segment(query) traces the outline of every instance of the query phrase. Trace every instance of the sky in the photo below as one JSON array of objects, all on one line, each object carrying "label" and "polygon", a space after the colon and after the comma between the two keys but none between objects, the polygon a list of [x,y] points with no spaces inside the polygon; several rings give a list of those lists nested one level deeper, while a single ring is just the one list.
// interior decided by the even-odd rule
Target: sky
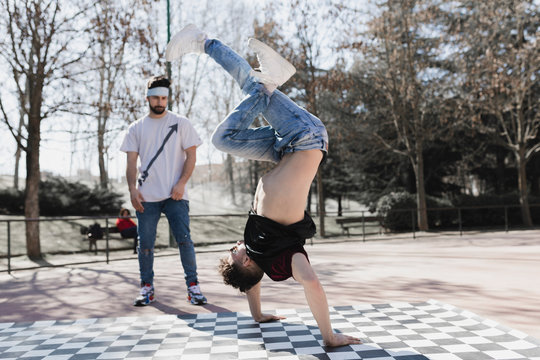
[{"label": "sky", "polygon": [[[42,172],[47,172],[67,177],[76,176],[80,170],[89,171],[95,176],[99,175],[97,152],[96,146],[93,141],[83,145],[79,144],[74,145],[70,134],[65,132],[66,126],[72,119],[60,116],[60,118],[45,119],[42,123],[42,138],[40,150],[40,167]],[[0,175],[12,175],[14,171],[14,153],[16,148],[14,139],[8,131],[5,124],[0,123],[0,150],[4,156],[0,157]],[[123,134],[118,134],[110,145],[107,166],[109,178],[119,180],[125,175],[126,155],[118,150],[123,138]],[[203,139],[203,143],[198,150],[198,164],[217,163],[222,162],[224,155],[212,147],[207,132],[200,128],[199,123],[203,120],[194,116],[190,116],[191,121]],[[182,18],[188,17],[185,21],[195,21],[188,16],[196,17],[195,13],[188,14],[190,6],[178,10]],[[239,1],[252,9],[262,5],[262,1],[255,4],[246,0]],[[25,176],[24,152],[18,174],[22,177]],[[160,30],[160,41],[166,41],[166,27]],[[206,23],[210,27],[219,27],[220,19]],[[227,34],[219,34],[220,29],[211,29],[212,33],[216,32],[219,38],[227,38]],[[247,26],[251,26],[252,21],[247,14],[243,20]],[[183,0],[182,5],[199,2],[194,0]],[[254,10],[255,16],[266,16],[262,12]],[[226,17],[228,8],[220,12],[221,16]],[[140,109],[139,117],[145,115],[146,109]],[[156,4],[162,11],[165,1]],[[179,30],[179,26],[173,26],[172,34]],[[287,18],[287,14],[280,13],[279,17]],[[7,74],[0,74],[0,82]],[[212,7],[217,7],[217,5],[208,0]],[[12,106],[16,106],[16,101],[12,101]],[[291,29],[282,29],[282,31],[291,31]]]},{"label": "sky", "polygon": [[[46,172],[67,177],[77,176],[79,170],[89,170],[93,176],[99,176],[97,149],[89,148],[95,144],[90,144],[84,149],[72,149],[70,135],[64,132],[45,133],[41,142],[40,153],[40,167],[42,172]],[[0,159],[0,175],[13,175],[14,169],[14,162],[15,142],[5,125],[0,125],[0,151],[3,155]],[[119,150],[123,137],[123,131],[113,141],[110,147],[107,166],[109,178],[119,180],[125,175],[126,155]],[[223,155],[211,147],[209,141],[203,137],[203,143],[198,149],[198,165],[212,163],[222,163]],[[23,153],[19,173],[20,177],[25,177],[25,154]],[[145,110],[141,109],[141,116]],[[45,122],[44,129],[48,127]],[[192,123],[197,119],[191,119]]]},{"label": "sky", "polygon": [[[88,147],[83,149],[74,148],[69,134],[58,129],[54,122],[65,122],[71,120],[64,118],[58,119],[46,119],[41,126],[44,133],[41,143],[40,165],[42,171],[64,176],[75,176],[79,170],[89,170],[95,177],[99,174],[96,150],[88,146],[96,146],[91,142],[87,145],[76,145]],[[13,175],[14,163],[15,141],[7,129],[6,125],[0,122],[0,169],[0,175]],[[122,135],[118,134],[110,146],[107,167],[110,178],[119,180],[125,175],[125,154],[118,150],[122,140]],[[213,148],[207,136],[203,136],[203,143],[198,150],[198,164],[217,163],[222,162],[223,154]],[[4,84],[4,88],[0,90],[4,94],[11,91],[7,86],[6,75],[7,71],[0,71],[0,80]],[[200,118],[191,117],[192,122],[201,135],[205,134],[199,127]],[[21,177],[25,176],[24,152],[22,155],[19,173]],[[192,7],[205,0],[182,0],[181,4],[193,3]],[[191,20],[187,14],[190,10],[189,5],[183,9],[183,16]],[[247,0],[238,1],[253,7],[254,2]],[[160,36],[166,41],[166,29],[160,32]],[[350,0],[356,5],[367,0]],[[164,7],[165,1],[160,1],[156,6]],[[532,1],[536,6],[540,6],[540,0]],[[144,114],[147,109],[140,109],[140,117]],[[219,20],[212,19],[213,25],[219,24]],[[257,16],[265,16],[260,12],[256,12]],[[227,16],[227,12],[223,11],[221,16]],[[10,105],[16,106],[14,99]],[[282,31],[293,31],[290,29],[282,29]],[[179,29],[173,27],[173,33]],[[212,7],[214,3],[209,0]],[[260,6],[262,1],[256,3]],[[281,14],[284,18],[287,14]]]},{"label": "sky", "polygon": [[[40,167],[42,172],[47,172],[67,177],[76,176],[80,170],[89,171],[95,176],[99,175],[97,148],[95,144],[95,139],[87,144],[80,144],[74,145],[70,134],[66,131],[71,125],[74,115],[67,116],[55,115],[55,117],[43,120],[41,125],[42,135],[40,150]],[[3,155],[0,159],[0,175],[14,175],[14,156],[16,148],[16,144],[6,125],[0,121],[0,150]],[[126,155],[119,150],[124,134],[119,132],[110,145],[107,162],[107,166],[109,178],[119,180],[125,175]],[[224,155],[213,149],[204,130],[199,126],[200,120],[194,116],[189,118],[202,137],[203,143],[198,150],[198,165],[212,163],[221,163]],[[2,93],[4,104],[8,110],[16,111],[17,102],[15,98],[9,98],[9,93],[15,93],[15,89],[3,88]],[[25,167],[25,155],[23,152],[19,169],[19,176],[24,177],[26,172]],[[154,10],[161,14],[165,13],[165,1],[156,3]],[[5,84],[12,83],[12,80],[7,79],[8,69],[0,72],[0,80]],[[177,16],[187,17],[190,8],[196,5],[191,5],[178,10]],[[166,25],[159,29],[159,41],[166,43]],[[193,0],[184,0],[178,3],[184,5],[201,2]],[[147,108],[141,108],[138,114],[139,118],[147,113]],[[173,24],[172,29],[173,34],[182,27],[178,24]],[[250,4],[248,0],[241,0],[240,3]],[[187,20],[181,22],[187,25]],[[195,18],[195,11],[191,11]],[[222,12],[223,17],[227,14]]]}]

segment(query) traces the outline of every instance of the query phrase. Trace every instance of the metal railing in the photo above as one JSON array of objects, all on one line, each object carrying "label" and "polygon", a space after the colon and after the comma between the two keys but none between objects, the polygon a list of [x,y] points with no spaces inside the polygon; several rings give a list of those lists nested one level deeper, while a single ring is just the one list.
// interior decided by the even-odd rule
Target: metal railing
[{"label": "metal railing", "polygon": [[[110,260],[110,252],[116,250],[131,249],[129,241],[109,232],[110,228],[115,226],[116,216],[85,216],[81,217],[45,217],[34,219],[19,218],[13,219],[0,219],[0,257],[7,260],[7,272],[12,273],[12,258],[26,254],[25,233],[24,225],[28,222],[55,223],[56,231],[52,232],[46,227],[40,226],[40,244],[42,254],[73,254],[91,252],[90,247],[84,248],[89,241],[86,235],[80,233],[80,227],[87,227],[95,222],[99,223],[103,231],[103,238],[95,241],[105,245],[98,251],[105,254],[104,260],[108,264]],[[205,246],[214,244],[229,243],[236,240],[243,232],[246,214],[225,214],[211,215],[191,215],[191,232],[196,231],[198,240],[195,246]],[[157,232],[156,248],[177,247],[167,221],[159,221]],[[198,226],[207,222],[209,226]],[[5,233],[1,230],[5,223]],[[56,240],[58,246],[52,243]],[[83,262],[70,262],[74,264]],[[166,217],[162,215],[160,220]],[[60,237],[63,241],[57,240]]]},{"label": "metal railing", "polygon": [[[523,228],[521,216],[521,207],[518,205],[494,205],[490,206],[471,206],[427,208],[430,231],[451,230],[457,230],[462,237],[464,228],[484,228],[492,230],[502,228],[506,233],[512,228]],[[366,231],[366,222],[378,223],[379,228],[385,228],[385,231],[392,233],[399,232],[411,232],[414,239],[418,231],[417,218],[417,208],[409,208],[407,209],[393,209],[383,216],[372,213],[368,211],[351,211],[343,212],[343,219],[352,218],[357,220],[357,227],[362,229],[361,234],[364,241],[367,235],[374,234]],[[540,225],[540,204],[529,204],[533,219],[533,225]],[[451,213],[454,212],[454,216],[446,214],[441,216],[441,213]],[[499,210],[501,214],[493,214],[492,212]],[[482,215],[482,211],[491,212],[486,215]],[[491,222],[491,220],[499,218],[499,222]],[[438,220],[441,224],[436,224]]]},{"label": "metal railing", "polygon": [[[41,243],[47,245],[42,253],[47,254],[68,254],[90,252],[83,248],[83,235],[76,231],[79,226],[87,226],[94,222],[104,223],[104,243],[105,261],[109,264],[111,251],[129,248],[125,241],[119,241],[119,237],[112,237],[108,230],[116,216],[89,217],[62,217],[31,219],[0,219],[0,259],[7,258],[7,273],[12,271],[12,258],[26,254],[23,225],[30,221],[38,221],[42,223],[57,223],[55,232],[40,227]],[[479,206],[427,208],[431,231],[458,231],[461,237],[465,228],[492,230],[503,229],[507,232],[512,228],[522,228],[520,209],[519,205],[502,205],[498,206]],[[191,232],[195,246],[204,246],[229,243],[242,238],[247,213],[237,214],[191,215]],[[365,242],[367,235],[381,234],[383,229],[386,236],[400,232],[411,233],[413,240],[417,237],[418,228],[416,223],[417,217],[417,209],[401,209],[389,212],[382,221],[374,220],[376,215],[365,211],[343,211],[343,218],[355,217],[360,219],[357,224],[361,230],[351,234],[353,239],[360,237]],[[167,221],[159,221],[156,248],[164,248],[176,245]],[[326,230],[325,239],[344,235],[343,228],[338,224],[337,212],[326,212],[326,219],[333,219],[337,221],[326,221]],[[482,211],[500,211],[499,215],[488,214],[486,218],[499,217],[500,221],[482,225],[475,223],[475,218],[482,217]],[[391,216],[401,216],[402,228],[390,231],[385,227]],[[535,210],[533,223],[540,226],[540,211]],[[540,209],[540,204],[531,204],[530,209]],[[13,251],[14,235],[17,237],[15,251]],[[2,227],[4,223],[6,236],[3,240]],[[317,225],[317,214],[312,214]],[[57,246],[51,245],[50,241],[56,241]],[[102,261],[94,258],[91,262]]]}]

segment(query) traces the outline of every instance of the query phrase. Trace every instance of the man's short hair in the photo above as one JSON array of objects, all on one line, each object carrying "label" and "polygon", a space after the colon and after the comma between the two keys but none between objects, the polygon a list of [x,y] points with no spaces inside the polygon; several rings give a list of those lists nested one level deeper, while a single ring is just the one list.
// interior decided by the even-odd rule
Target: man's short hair
[{"label": "man's short hair", "polygon": [[154,76],[149,79],[147,84],[147,88],[150,89],[158,87],[162,87],[169,88],[171,83],[169,79],[164,75],[160,75],[158,76]]},{"label": "man's short hair", "polygon": [[226,285],[230,285],[242,292],[245,292],[250,289],[262,279],[264,272],[256,265],[249,268],[234,263],[229,265],[228,257],[220,258],[219,272],[223,276],[223,280]]}]

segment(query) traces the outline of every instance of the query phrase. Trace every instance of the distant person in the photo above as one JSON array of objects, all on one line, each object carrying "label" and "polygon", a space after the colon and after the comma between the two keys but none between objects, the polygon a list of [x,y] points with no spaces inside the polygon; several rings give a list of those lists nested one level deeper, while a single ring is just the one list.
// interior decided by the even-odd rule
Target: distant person
[{"label": "distant person", "polygon": [[116,227],[120,233],[121,237],[127,239],[132,237],[134,241],[133,246],[133,253],[136,254],[137,252],[138,236],[136,223],[131,219],[131,215],[129,210],[123,207],[120,211],[119,216],[116,221]]},{"label": "distant person", "polygon": [[[246,293],[251,313],[255,321],[262,322],[284,319],[280,316],[262,313],[260,298],[261,280],[265,272],[273,281],[281,281],[292,277],[302,285],[307,301],[320,330],[325,346],[335,346],[360,343],[359,339],[339,333],[334,333],[331,325],[325,292],[304,251],[305,239],[313,236],[316,230],[314,222],[305,210],[309,189],[320,164],[328,150],[328,136],[324,126],[320,120],[296,104],[277,89],[295,73],[294,67],[269,47],[254,39],[249,39],[248,46],[256,52],[260,65],[260,71],[254,71],[246,61],[231,49],[218,40],[209,38],[193,25],[189,25],[171,39],[167,47],[167,61],[177,59],[189,52],[206,53],[227,71],[237,82],[246,96],[215,130],[212,139],[214,145],[220,150],[249,159],[276,162],[276,166],[259,180],[244,234],[244,241],[238,241],[230,250],[229,255],[221,260],[220,270],[226,283]],[[271,126],[250,128],[254,120],[261,113]]]},{"label": "distant person", "polygon": [[[130,125],[123,140],[120,150],[127,153],[127,164],[126,175],[132,204],[136,211],[139,241],[138,254],[141,286],[140,291],[134,302],[134,306],[143,306],[155,301],[153,264],[157,225],[162,213],[166,215],[172,233],[178,245],[187,291],[187,299],[194,305],[206,304],[207,300],[201,292],[198,281],[196,259],[194,247],[190,234],[189,202],[186,185],[195,167],[197,147],[203,142],[188,119],[166,110],[168,99],[170,82],[165,76],[154,76],[148,81],[146,96],[149,107],[149,113]],[[140,161],[140,168],[136,169],[138,157]]]}]

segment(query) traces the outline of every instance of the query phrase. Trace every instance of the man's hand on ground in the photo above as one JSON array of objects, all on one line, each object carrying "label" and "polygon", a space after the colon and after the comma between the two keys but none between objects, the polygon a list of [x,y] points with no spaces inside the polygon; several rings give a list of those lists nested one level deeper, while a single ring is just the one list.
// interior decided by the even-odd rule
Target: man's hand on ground
[{"label": "man's hand on ground", "polygon": [[334,333],[332,338],[324,341],[325,346],[333,347],[346,345],[353,344],[360,344],[362,343],[360,339],[350,336],[339,333]]},{"label": "man's hand on ground", "polygon": [[254,319],[256,321],[260,323],[275,321],[277,321],[285,319],[287,317],[268,314],[260,314],[262,315]]}]

